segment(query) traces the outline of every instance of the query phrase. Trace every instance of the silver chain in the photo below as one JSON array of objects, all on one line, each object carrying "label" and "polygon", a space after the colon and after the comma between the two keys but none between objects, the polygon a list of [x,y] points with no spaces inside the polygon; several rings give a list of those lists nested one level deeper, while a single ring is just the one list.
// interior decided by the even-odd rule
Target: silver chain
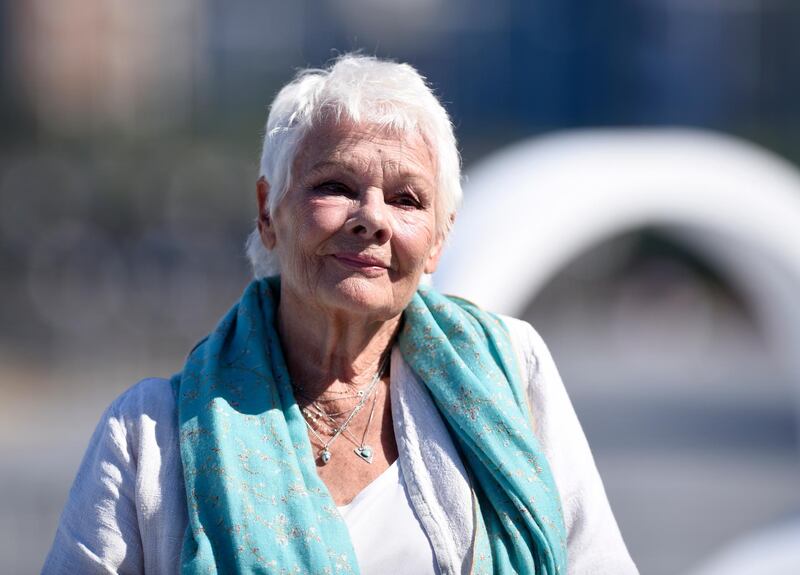
[{"label": "silver chain", "polygon": [[[359,413],[375,389],[385,369],[389,356],[389,352],[386,353],[380,364],[373,379],[360,397],[359,401],[342,424],[334,429],[334,435],[326,442],[313,427],[306,417],[303,418],[308,428],[315,438],[322,444],[322,448],[318,453],[318,455],[324,465],[328,463],[332,456],[329,448],[338,437],[347,431],[352,438],[352,434],[347,429],[349,425],[357,413]],[[364,444],[367,430],[372,420],[377,399],[377,394],[376,394],[370,415],[361,445],[355,450],[356,454],[363,460],[369,463],[372,461],[372,450]],[[315,401],[311,403],[320,413],[335,422],[335,419],[321,408]]]}]

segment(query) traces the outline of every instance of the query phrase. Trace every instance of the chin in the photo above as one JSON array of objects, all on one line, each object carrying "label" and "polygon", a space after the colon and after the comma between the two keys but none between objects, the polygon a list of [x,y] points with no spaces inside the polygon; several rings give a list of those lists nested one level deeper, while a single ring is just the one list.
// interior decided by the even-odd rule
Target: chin
[{"label": "chin", "polygon": [[399,302],[395,301],[395,293],[392,285],[384,280],[379,282],[372,278],[350,277],[338,281],[330,290],[326,290],[325,298],[335,307],[345,310],[349,313],[356,314],[363,314],[376,316],[382,319],[390,319],[401,313],[405,307],[407,301]]}]

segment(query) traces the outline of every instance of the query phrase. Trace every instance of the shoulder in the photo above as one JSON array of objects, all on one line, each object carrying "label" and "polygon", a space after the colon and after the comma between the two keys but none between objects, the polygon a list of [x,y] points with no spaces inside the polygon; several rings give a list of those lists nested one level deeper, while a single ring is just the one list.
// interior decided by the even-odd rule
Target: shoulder
[{"label": "shoulder", "polygon": [[109,411],[118,417],[135,419],[144,416],[160,420],[172,417],[175,413],[176,403],[173,388],[169,379],[153,377],[144,379],[129,388],[118,396],[110,405]]},{"label": "shoulder", "polygon": [[531,324],[526,321],[501,314],[497,314],[507,330],[518,359],[527,381],[538,375],[555,370],[555,366],[549,349],[541,336]]},{"label": "shoulder", "polygon": [[177,431],[177,421],[176,402],[172,386],[169,379],[161,378],[147,378],[138,382],[119,395],[109,406],[103,415],[95,433],[94,441],[103,441],[103,437],[124,448],[134,460],[146,459],[154,449],[163,449],[170,445]]},{"label": "shoulder", "polygon": [[[558,369],[548,347],[541,336],[528,322],[506,316],[499,316],[506,327],[520,365],[527,398],[534,422],[534,429],[544,444],[545,450],[557,449],[558,444],[572,435],[584,437],[574,413],[572,405]],[[572,421],[571,425],[565,424]]]}]

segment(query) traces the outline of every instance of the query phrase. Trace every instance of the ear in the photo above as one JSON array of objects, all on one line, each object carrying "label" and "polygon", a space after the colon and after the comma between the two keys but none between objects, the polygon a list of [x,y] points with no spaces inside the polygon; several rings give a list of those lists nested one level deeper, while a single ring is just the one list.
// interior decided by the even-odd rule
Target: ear
[{"label": "ear", "polygon": [[431,249],[431,253],[428,256],[428,260],[425,264],[425,274],[432,274],[439,265],[439,260],[442,256],[442,251],[444,248],[444,241],[448,234],[453,228],[453,224],[456,223],[456,214],[450,214],[450,220],[443,233],[439,234],[439,236]]},{"label": "ear", "polygon": [[444,245],[445,236],[441,234],[432,248],[424,267],[424,273],[429,274],[434,273],[438,265]]},{"label": "ear", "polygon": [[449,220],[449,224],[443,234],[440,234],[433,246],[426,262],[424,270],[424,273],[429,274],[434,273],[437,267],[444,247],[446,236],[449,231],[452,227],[455,221],[455,214],[451,214]]},{"label": "ear", "polygon": [[257,191],[258,213],[258,218],[257,218],[259,234],[263,244],[268,250],[272,250],[276,243],[276,239],[273,222],[269,210],[269,197],[270,185],[263,176],[258,179],[256,187]]}]

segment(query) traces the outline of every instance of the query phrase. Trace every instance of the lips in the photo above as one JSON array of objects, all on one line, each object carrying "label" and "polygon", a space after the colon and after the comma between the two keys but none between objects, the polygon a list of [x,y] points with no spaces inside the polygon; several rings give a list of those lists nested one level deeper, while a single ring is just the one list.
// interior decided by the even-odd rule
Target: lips
[{"label": "lips", "polygon": [[343,265],[349,267],[359,269],[371,269],[375,270],[382,269],[388,269],[389,265],[382,260],[378,258],[362,254],[354,253],[335,253],[337,254],[332,254],[333,258]]}]

